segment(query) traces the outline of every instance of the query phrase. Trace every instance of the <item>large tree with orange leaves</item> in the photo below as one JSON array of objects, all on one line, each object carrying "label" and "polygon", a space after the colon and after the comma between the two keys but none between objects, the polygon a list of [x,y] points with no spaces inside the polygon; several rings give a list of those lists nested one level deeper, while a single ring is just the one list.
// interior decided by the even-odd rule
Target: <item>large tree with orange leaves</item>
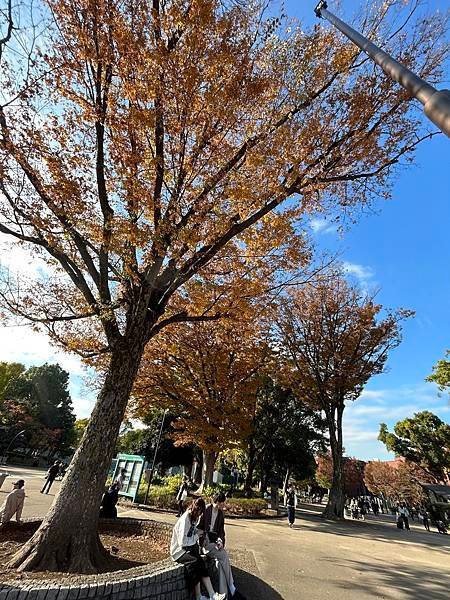
[{"label": "large tree with orange leaves", "polygon": [[201,488],[212,484],[214,466],[219,453],[232,447],[239,447],[251,431],[255,408],[258,385],[272,354],[265,339],[264,331],[247,311],[221,321],[206,323],[185,323],[165,330],[147,346],[133,393],[134,416],[144,416],[151,406],[164,406],[179,416],[174,425],[175,430],[174,437],[178,445],[193,443],[200,447],[203,453],[203,464]]},{"label": "large tree with orange leaves", "polygon": [[373,376],[383,372],[389,352],[400,343],[401,321],[412,314],[408,310],[382,313],[382,306],[369,296],[349,284],[338,275],[303,287],[290,294],[281,308],[278,328],[282,343],[282,350],[288,365],[286,376],[298,396],[315,408],[324,412],[329,435],[332,464],[332,480],[328,503],[323,514],[329,518],[343,518],[345,499],[343,455],[343,414],[347,403],[357,400],[368,380]]},{"label": "large tree with orange leaves", "polygon": [[[23,570],[37,569],[95,571],[109,561],[97,535],[97,510],[118,431],[146,344],[170,323],[204,319],[221,311],[220,301],[193,313],[183,289],[189,280],[207,278],[212,271],[229,272],[252,256],[261,258],[284,244],[286,262],[299,251],[294,231],[304,215],[329,203],[347,208],[369,202],[374,195],[386,193],[393,167],[418,145],[417,123],[405,93],[360,58],[356,49],[328,28],[277,30],[257,2],[249,4],[224,0],[43,0],[29,9],[42,9],[39,19],[9,2],[1,14],[0,181],[0,232],[47,263],[41,279],[29,283],[5,277],[1,302],[13,313],[47,328],[54,341],[92,361],[100,354],[109,358],[95,409],[60,492],[38,531],[10,563]],[[440,77],[442,18],[430,18],[414,26],[411,19],[390,42],[393,50],[430,81]],[[370,33],[375,35],[381,23],[378,15],[365,21]],[[389,22],[387,7],[395,1],[382,4],[383,17]]]}]

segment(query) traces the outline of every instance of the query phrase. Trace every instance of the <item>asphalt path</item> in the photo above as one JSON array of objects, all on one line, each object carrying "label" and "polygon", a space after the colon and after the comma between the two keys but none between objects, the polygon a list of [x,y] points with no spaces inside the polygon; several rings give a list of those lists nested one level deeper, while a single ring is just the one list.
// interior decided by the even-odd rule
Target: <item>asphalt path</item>
[{"label": "asphalt path", "polygon": [[[227,546],[232,559],[237,584],[249,600],[366,600],[376,598],[399,600],[450,600],[450,536],[425,531],[417,522],[412,524],[411,532],[398,530],[390,517],[370,518],[365,521],[347,521],[343,523],[324,522],[319,515],[320,507],[313,505],[302,505],[293,529],[289,528],[284,518],[266,520],[226,519]],[[57,481],[48,496],[38,493],[44,482],[44,472],[36,469],[7,468],[11,474],[0,490],[0,505],[14,478],[25,478],[27,495],[24,516],[44,516],[61,484]],[[149,518],[170,523],[176,522],[174,514],[136,509],[131,505],[118,508],[121,516]]]}]

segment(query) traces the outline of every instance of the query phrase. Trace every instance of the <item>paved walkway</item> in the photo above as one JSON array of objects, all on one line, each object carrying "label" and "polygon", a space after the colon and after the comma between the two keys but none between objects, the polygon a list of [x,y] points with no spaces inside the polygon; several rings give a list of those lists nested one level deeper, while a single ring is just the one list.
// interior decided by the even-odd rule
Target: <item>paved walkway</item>
[{"label": "paved walkway", "polygon": [[[294,529],[289,529],[284,519],[268,520],[227,519],[227,545],[235,565],[236,581],[249,600],[367,600],[376,598],[398,600],[450,600],[450,537],[424,531],[420,526],[413,524],[411,532],[397,530],[393,522],[380,520],[352,521],[337,524],[322,521],[318,516],[318,506],[309,506],[300,511]],[[26,479],[27,499],[23,516],[44,515],[60,485],[57,481],[49,496],[38,494],[43,482],[43,471],[10,469],[11,473]],[[171,514],[137,510],[133,508],[121,507],[118,512],[124,516],[147,518],[173,523],[176,517]],[[4,493],[11,488],[8,478],[0,491],[0,504]]]}]

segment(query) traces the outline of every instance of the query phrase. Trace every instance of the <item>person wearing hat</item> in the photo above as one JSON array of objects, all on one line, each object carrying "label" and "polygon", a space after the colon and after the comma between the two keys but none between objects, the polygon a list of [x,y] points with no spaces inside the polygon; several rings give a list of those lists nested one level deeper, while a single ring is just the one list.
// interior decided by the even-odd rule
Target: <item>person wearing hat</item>
[{"label": "person wearing hat", "polygon": [[20,523],[21,516],[24,504],[25,496],[25,492],[24,488],[25,482],[22,478],[13,483],[13,488],[6,498],[5,502],[0,509],[0,525],[3,525],[7,523],[12,519],[15,514],[16,517],[16,521]]}]

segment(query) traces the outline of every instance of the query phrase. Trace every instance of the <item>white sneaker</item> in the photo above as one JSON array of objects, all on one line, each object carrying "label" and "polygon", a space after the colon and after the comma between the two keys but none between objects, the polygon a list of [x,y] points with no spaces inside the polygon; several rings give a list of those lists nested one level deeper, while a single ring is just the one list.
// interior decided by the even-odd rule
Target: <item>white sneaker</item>
[{"label": "white sneaker", "polygon": [[216,592],[214,595],[212,600],[226,600],[226,594],[220,594]]}]

